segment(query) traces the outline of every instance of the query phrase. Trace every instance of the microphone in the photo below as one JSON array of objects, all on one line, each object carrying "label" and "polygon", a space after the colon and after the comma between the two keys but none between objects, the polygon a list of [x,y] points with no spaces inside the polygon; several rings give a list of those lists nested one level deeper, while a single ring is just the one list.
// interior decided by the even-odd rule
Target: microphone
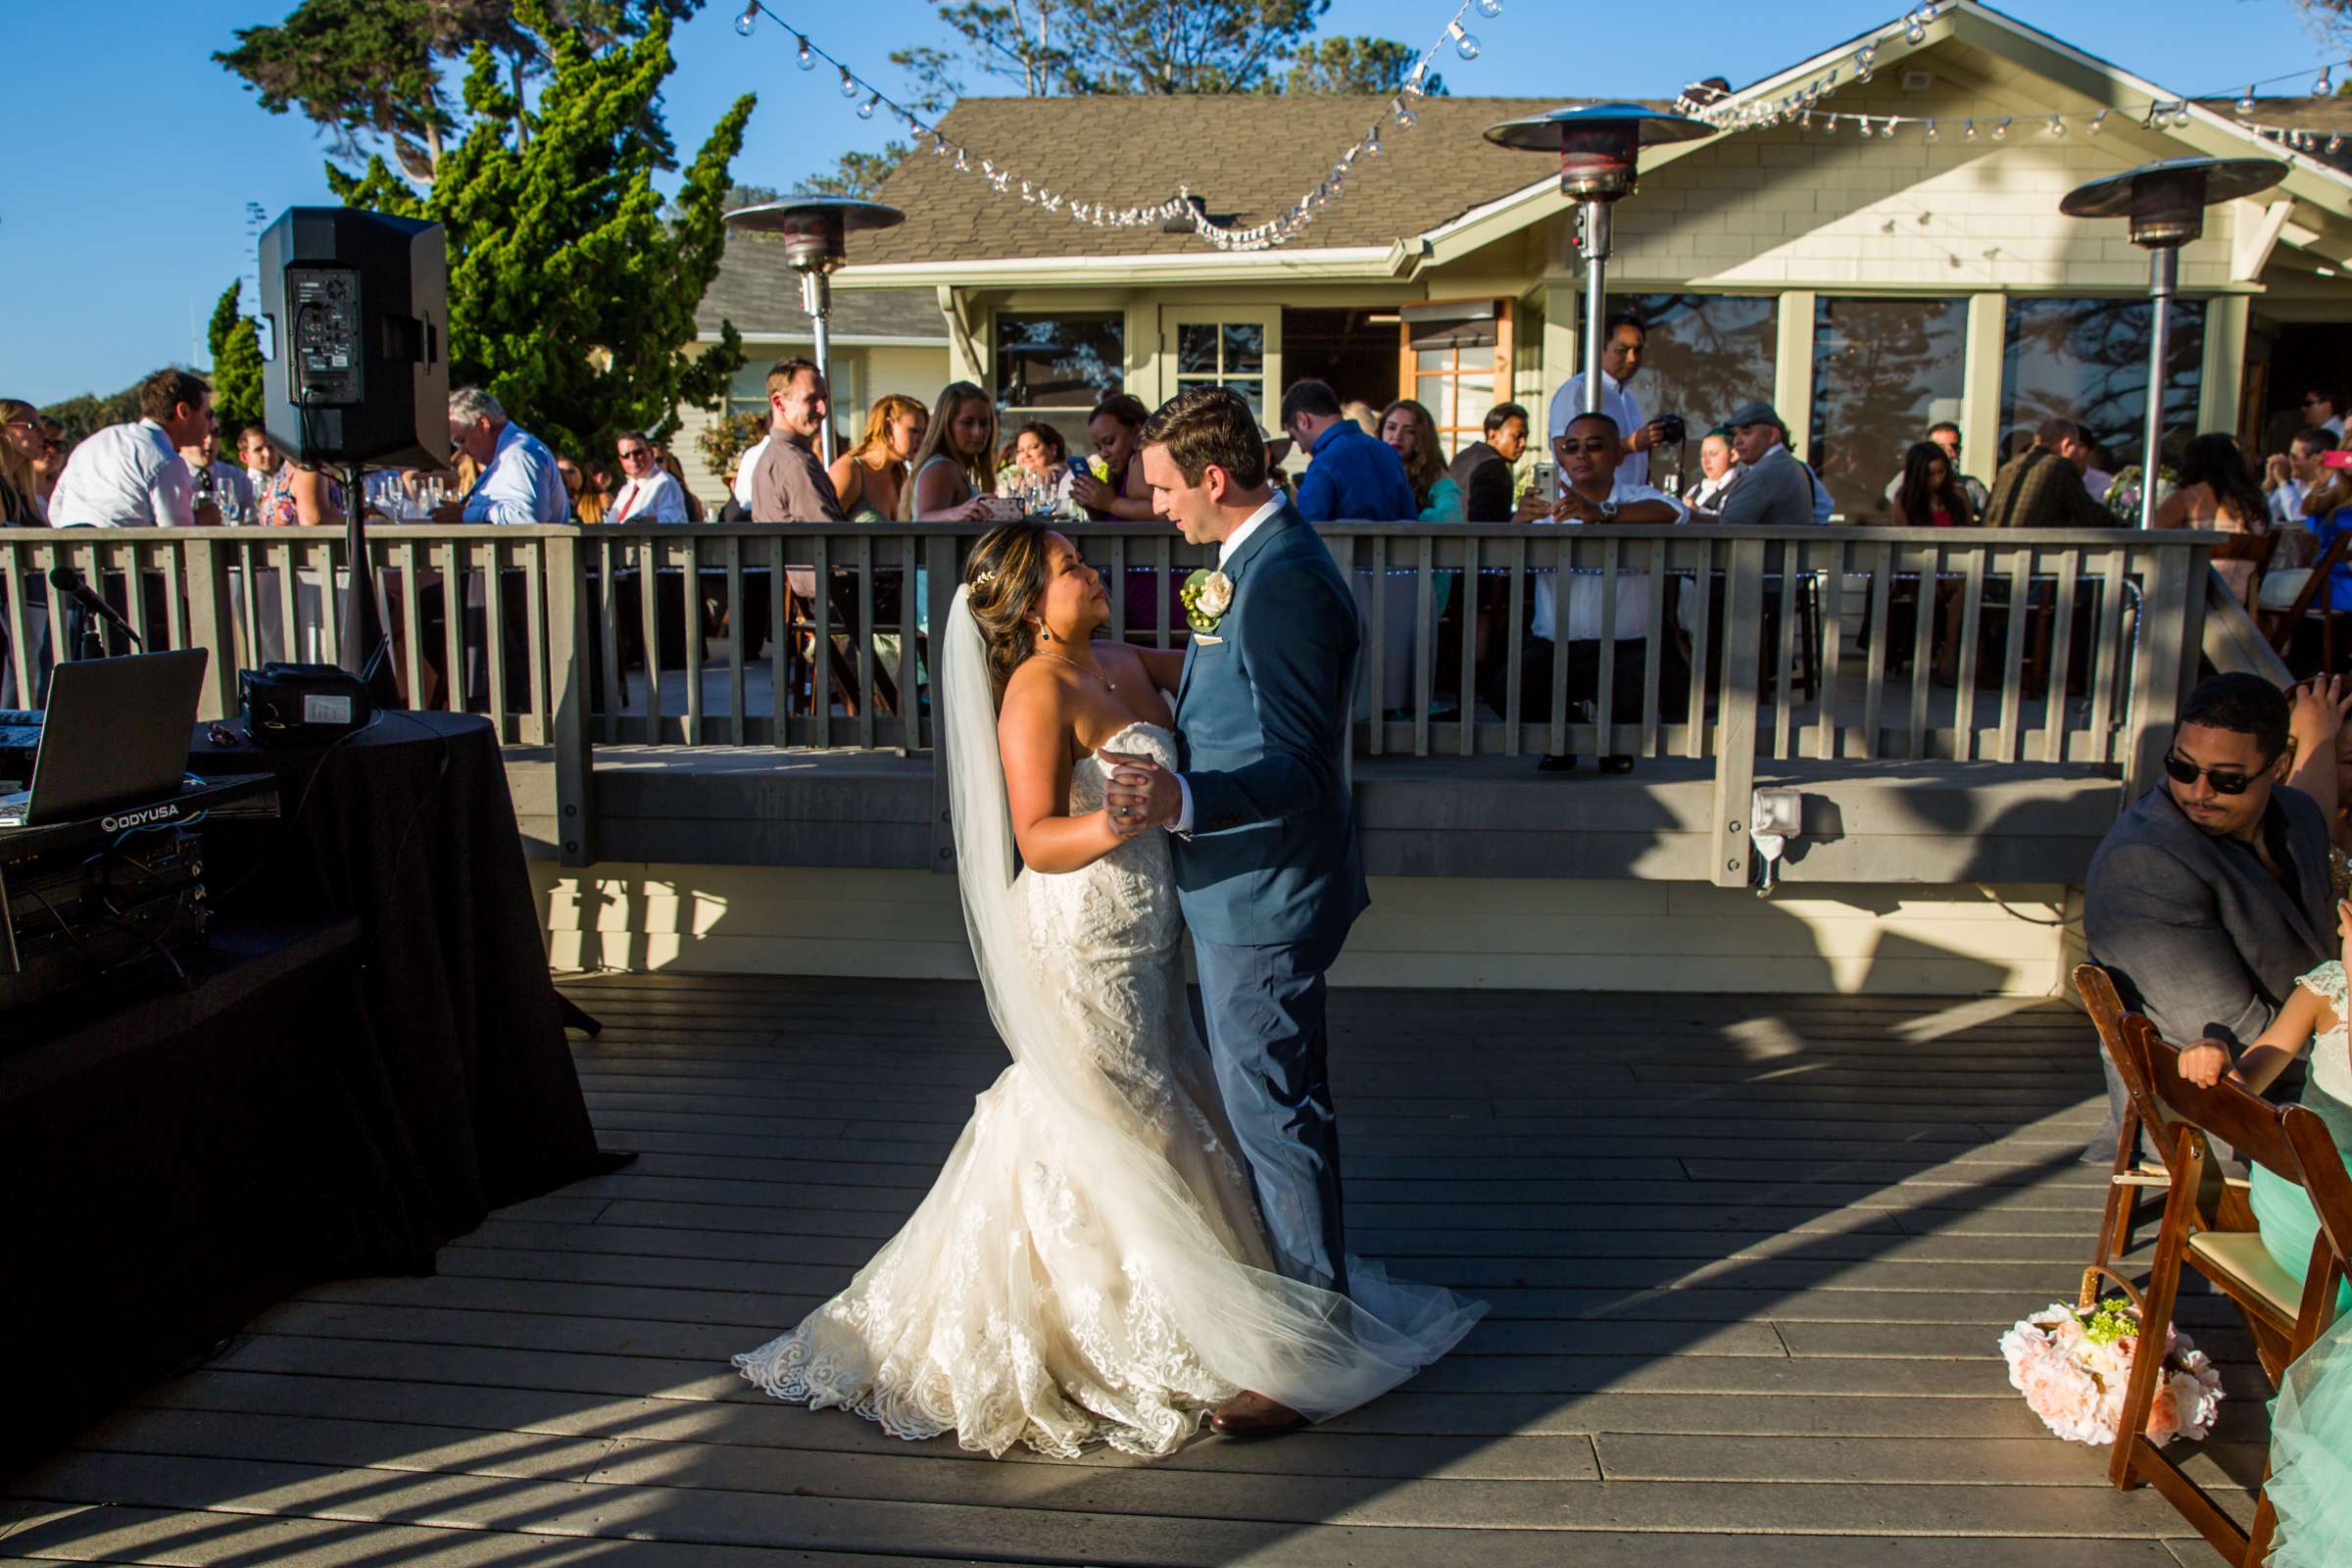
[{"label": "microphone", "polygon": [[64,597],[115,627],[133,643],[143,645],[142,640],[125,617],[87,585],[79,570],[71,565],[61,564],[52,567],[49,573],[50,584]]}]

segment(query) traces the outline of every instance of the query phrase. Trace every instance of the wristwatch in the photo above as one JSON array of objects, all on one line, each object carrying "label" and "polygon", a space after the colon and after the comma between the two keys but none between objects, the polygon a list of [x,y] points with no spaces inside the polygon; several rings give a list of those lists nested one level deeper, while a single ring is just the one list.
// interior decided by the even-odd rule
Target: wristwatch
[{"label": "wristwatch", "polygon": [[1597,509],[1603,521],[1607,522],[1615,520],[1618,509],[1613,499],[1601,501],[1597,505]]}]

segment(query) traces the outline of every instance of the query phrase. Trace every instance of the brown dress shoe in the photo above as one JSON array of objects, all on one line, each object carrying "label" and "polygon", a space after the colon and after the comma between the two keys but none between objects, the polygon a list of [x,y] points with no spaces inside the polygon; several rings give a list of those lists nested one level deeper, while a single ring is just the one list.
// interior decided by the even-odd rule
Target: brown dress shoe
[{"label": "brown dress shoe", "polygon": [[1297,1429],[1306,1424],[1305,1418],[1298,1412],[1265,1396],[1252,1392],[1245,1391],[1219,1404],[1211,1416],[1210,1427],[1217,1435],[1231,1439],[1247,1439],[1266,1437]]}]

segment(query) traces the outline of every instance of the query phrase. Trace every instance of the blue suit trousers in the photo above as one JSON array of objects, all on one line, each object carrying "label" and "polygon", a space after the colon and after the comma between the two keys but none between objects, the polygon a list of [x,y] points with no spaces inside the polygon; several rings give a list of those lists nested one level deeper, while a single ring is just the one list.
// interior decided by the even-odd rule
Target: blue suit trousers
[{"label": "blue suit trousers", "polygon": [[1233,946],[1194,941],[1212,1062],[1231,1122],[1247,1157],[1278,1267],[1284,1276],[1345,1296],[1348,1290],[1338,1132],[1328,1078],[1325,970],[1336,960],[1347,935],[1345,931],[1279,946]]}]

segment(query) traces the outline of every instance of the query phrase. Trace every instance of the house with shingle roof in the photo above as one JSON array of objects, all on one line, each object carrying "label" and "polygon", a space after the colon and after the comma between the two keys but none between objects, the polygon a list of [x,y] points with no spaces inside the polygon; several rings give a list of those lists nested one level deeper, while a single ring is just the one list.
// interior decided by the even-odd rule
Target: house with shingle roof
[{"label": "house with shingle roof", "polygon": [[[1967,470],[1989,479],[2006,442],[2055,413],[2081,419],[2128,462],[2147,404],[2147,262],[2117,223],[2067,220],[2057,206],[2071,187],[2152,159],[2192,155],[2278,158],[2292,166],[2279,186],[2209,212],[2204,237],[2183,252],[2165,404],[2176,430],[2238,429],[2251,446],[2277,446],[2306,389],[2333,385],[2352,355],[2352,155],[2328,137],[2352,125],[2331,100],[2262,100],[2242,119],[2234,101],[2189,100],[1975,0],[1956,0],[1912,35],[1904,18],[1829,47],[1709,105],[1729,126],[1711,139],[1645,152],[1641,189],[1616,208],[1611,298],[1650,321],[1649,359],[1636,389],[1649,412],[1683,414],[1693,439],[1749,396],[1772,400],[1849,518],[1883,516],[1885,481],[1933,420],[1962,424]],[[833,288],[850,368],[838,397],[847,428],[867,397],[967,378],[994,389],[1005,417],[1047,417],[1076,437],[1099,396],[1123,389],[1152,405],[1198,381],[1235,386],[1271,414],[1284,384],[1311,374],[1375,407],[1408,396],[1430,408],[1450,447],[1475,438],[1490,406],[1517,400],[1543,427],[1550,395],[1578,368],[1583,270],[1573,212],[1544,160],[1486,143],[1487,125],[1553,108],[1564,99],[1422,98],[1406,129],[1384,97],[965,99],[939,126],[968,165],[922,150],[893,172],[878,197],[907,214],[903,226],[855,237]],[[1243,229],[1277,217],[1332,173],[1333,159],[1378,122],[1382,151],[1350,168],[1343,194],[1283,247],[1245,253],[1211,248],[1184,222],[1107,228],[1073,220],[1069,206],[1155,207],[1186,185],[1211,220]],[[792,277],[747,235],[735,240],[704,315],[732,320],[763,352],[767,323],[799,314]],[[1004,193],[981,175],[982,158],[1013,171]],[[1746,123],[1754,109],[1800,108],[1779,123]],[[1828,83],[1807,117],[1798,95]]]}]

